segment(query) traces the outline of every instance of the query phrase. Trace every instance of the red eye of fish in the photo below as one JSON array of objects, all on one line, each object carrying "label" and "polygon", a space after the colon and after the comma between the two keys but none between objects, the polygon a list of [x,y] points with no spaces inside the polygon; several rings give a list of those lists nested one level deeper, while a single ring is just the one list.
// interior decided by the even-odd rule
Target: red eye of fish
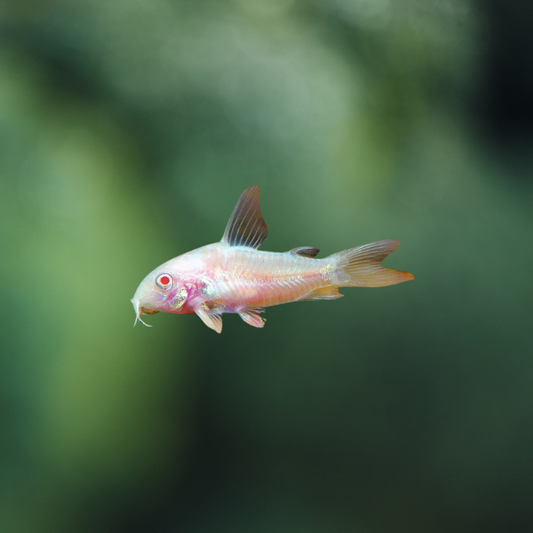
[{"label": "red eye of fish", "polygon": [[169,288],[172,285],[173,281],[172,277],[168,274],[160,274],[156,280],[156,283],[160,288],[165,289]]}]

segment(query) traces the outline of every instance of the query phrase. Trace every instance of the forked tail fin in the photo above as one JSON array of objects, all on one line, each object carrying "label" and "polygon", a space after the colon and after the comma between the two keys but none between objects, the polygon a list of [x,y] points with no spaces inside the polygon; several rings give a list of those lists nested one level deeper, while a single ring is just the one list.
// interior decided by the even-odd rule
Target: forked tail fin
[{"label": "forked tail fin", "polygon": [[342,287],[343,286],[378,287],[391,285],[414,279],[413,275],[407,272],[399,271],[382,267],[381,263],[389,254],[397,249],[401,244],[395,240],[383,240],[343,251],[329,256],[337,262],[337,280],[335,284]]}]

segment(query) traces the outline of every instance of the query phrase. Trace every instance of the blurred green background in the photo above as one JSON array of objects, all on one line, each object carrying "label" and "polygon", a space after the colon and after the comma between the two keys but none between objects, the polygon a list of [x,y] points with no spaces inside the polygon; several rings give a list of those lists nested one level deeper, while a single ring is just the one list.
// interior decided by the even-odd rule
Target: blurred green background
[{"label": "blurred green background", "polygon": [[[527,1],[415,0],[237,0],[231,1],[127,0],[0,1],[0,529],[1,533],[124,532],[258,532],[353,533],[528,532],[533,530],[533,246],[533,136],[532,3]],[[345,299],[331,302],[305,302],[268,309],[266,328],[257,330],[226,314],[221,336],[206,328],[197,317],[160,314],[146,318],[153,328],[135,327],[130,299],[143,277],[163,261],[219,239],[240,192],[254,183],[260,185],[263,213],[271,232],[262,249],[280,251],[303,245],[320,247],[322,256],[360,244],[393,237],[403,243],[385,265],[414,273],[416,281],[382,289],[344,289]]]}]

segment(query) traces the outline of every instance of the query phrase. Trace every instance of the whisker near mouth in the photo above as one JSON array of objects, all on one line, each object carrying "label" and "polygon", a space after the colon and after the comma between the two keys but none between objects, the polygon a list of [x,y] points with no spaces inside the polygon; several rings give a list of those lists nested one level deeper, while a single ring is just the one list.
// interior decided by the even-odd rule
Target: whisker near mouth
[{"label": "whisker near mouth", "polygon": [[137,320],[147,327],[151,327],[153,326],[146,323],[142,320],[141,316],[143,313],[143,309],[140,305],[140,304],[138,300],[134,300],[132,299],[131,301],[134,307],[134,308],[136,315],[136,316],[133,328],[137,324]]}]

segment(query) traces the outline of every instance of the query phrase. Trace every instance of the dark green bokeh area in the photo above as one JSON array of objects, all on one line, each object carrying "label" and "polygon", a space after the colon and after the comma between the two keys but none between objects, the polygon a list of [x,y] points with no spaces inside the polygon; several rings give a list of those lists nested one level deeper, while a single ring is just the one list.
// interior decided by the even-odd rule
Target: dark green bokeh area
[{"label": "dark green bokeh area", "polygon": [[[526,1],[392,0],[76,1],[0,1],[0,532],[5,533],[69,533],[73,532],[308,533],[491,533],[532,531],[533,457],[533,223],[532,8]],[[252,328],[233,315],[226,315],[221,336],[206,328],[197,317],[159,314],[145,318],[154,328],[135,327],[130,299],[144,276],[165,260],[219,239],[240,192],[256,183],[260,186],[262,210],[271,234],[261,248],[278,252],[305,245],[321,248],[321,257],[360,244],[393,237],[403,244],[384,265],[414,273],[415,281],[381,289],[343,289],[344,299],[328,302],[304,302],[267,309],[265,329]]]}]

